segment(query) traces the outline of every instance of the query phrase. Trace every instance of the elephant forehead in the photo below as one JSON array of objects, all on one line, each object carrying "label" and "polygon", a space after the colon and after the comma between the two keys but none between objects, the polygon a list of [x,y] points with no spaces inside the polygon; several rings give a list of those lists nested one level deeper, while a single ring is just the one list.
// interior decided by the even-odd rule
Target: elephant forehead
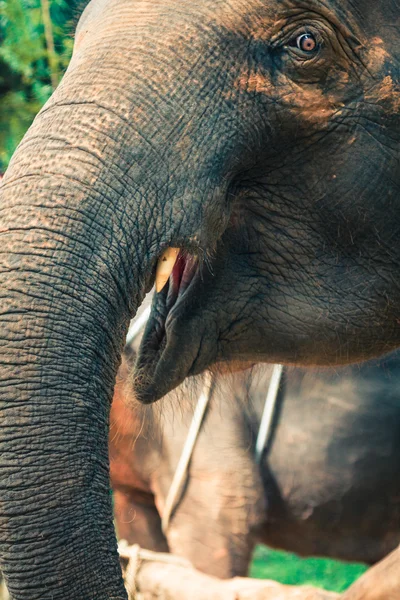
[{"label": "elephant forehead", "polygon": [[[282,14],[298,14],[317,13],[329,18],[337,27],[346,26],[356,37],[363,30],[368,31],[372,28],[378,30],[390,24],[389,12],[396,14],[396,0],[385,0],[378,2],[374,0],[220,0],[208,0],[180,2],[176,0],[162,0],[156,3],[145,0],[91,0],[83,13],[77,31],[77,39],[81,38],[85,28],[90,23],[110,20],[133,23],[136,18],[143,24],[143,19],[154,20],[155,25],[162,29],[157,33],[163,35],[169,24],[187,17],[192,18],[201,13],[203,25],[210,23],[246,36],[250,34],[254,39],[262,39],[269,30],[274,27]],[[87,4],[87,0],[83,0],[83,5]]]},{"label": "elephant forehead", "polygon": [[285,24],[280,22],[281,15],[288,15],[314,12],[329,15],[339,24],[345,15],[350,15],[351,11],[336,11],[335,3],[322,0],[258,0],[220,0],[216,2],[212,0],[203,0],[199,2],[188,1],[183,4],[174,0],[165,0],[156,3],[142,0],[91,0],[83,14],[77,29],[77,37],[81,37],[86,27],[91,26],[96,22],[96,26],[108,23],[135,25],[135,21],[142,26],[146,22],[152,22],[161,29],[156,33],[162,37],[168,32],[170,26],[183,20],[200,22],[195,16],[201,15],[201,22],[203,26],[199,31],[199,35],[204,35],[204,28],[209,24],[213,27],[218,26],[228,31],[258,39],[264,39],[273,27]]},{"label": "elephant forehead", "polygon": [[354,33],[358,32],[357,20],[354,16],[354,7],[344,5],[343,1],[328,0],[235,0],[232,2],[221,2],[214,8],[213,15],[216,23],[236,33],[242,34],[255,40],[266,41],[271,34],[284,27],[287,20],[293,17],[298,18],[316,15],[320,15],[326,18],[339,29],[344,28]]}]

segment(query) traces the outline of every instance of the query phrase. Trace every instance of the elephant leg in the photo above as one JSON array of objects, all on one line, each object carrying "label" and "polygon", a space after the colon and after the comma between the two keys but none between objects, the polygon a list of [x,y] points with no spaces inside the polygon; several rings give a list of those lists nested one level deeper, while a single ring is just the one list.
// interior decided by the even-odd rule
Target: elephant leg
[{"label": "elephant leg", "polygon": [[127,541],[129,545],[137,544],[146,549],[157,552],[169,552],[168,544],[161,530],[161,520],[157,509],[150,499],[143,503],[132,497],[132,494],[117,489],[114,493],[114,509],[117,533],[119,539],[123,539]]},{"label": "elephant leg", "polygon": [[[208,574],[222,579],[247,575],[256,538],[252,534],[252,527],[255,518],[254,513],[261,514],[261,510],[257,510],[258,500],[250,487],[244,490],[239,481],[234,485],[235,473],[208,473],[192,472],[190,480],[184,495],[171,520],[167,535],[169,546],[172,553],[182,556],[191,561],[195,568]],[[243,470],[241,475],[245,478]]]}]

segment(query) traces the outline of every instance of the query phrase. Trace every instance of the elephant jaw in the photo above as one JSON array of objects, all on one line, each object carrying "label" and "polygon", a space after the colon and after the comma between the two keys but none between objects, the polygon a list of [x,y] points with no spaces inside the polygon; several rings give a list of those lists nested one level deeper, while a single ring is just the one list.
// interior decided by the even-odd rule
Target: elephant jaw
[{"label": "elephant jaw", "polygon": [[161,256],[157,265],[155,283],[157,292],[154,296],[151,314],[143,336],[136,364],[135,393],[139,401],[146,403],[150,403],[160,398],[177,385],[188,375],[192,374],[191,369],[194,359],[190,359],[190,354],[186,349],[182,353],[182,345],[176,344],[175,330],[177,321],[190,304],[193,289],[200,278],[200,266],[198,257],[178,248],[168,248]]}]

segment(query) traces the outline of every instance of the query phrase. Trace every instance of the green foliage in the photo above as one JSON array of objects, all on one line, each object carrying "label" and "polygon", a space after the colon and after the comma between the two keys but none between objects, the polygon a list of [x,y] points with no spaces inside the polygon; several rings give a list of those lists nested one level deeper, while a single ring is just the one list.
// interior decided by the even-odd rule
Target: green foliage
[{"label": "green foliage", "polygon": [[360,564],[346,563],[327,559],[315,558],[304,559],[292,554],[281,551],[271,550],[263,546],[258,546],[255,552],[251,569],[250,576],[262,579],[271,579],[288,585],[310,585],[331,591],[342,592],[347,588],[366,571],[366,567]]},{"label": "green foliage", "polygon": [[[51,20],[50,27],[46,32],[44,26],[46,13],[44,11],[45,2],[41,0],[0,0],[0,171],[4,170],[13,152],[35,115],[51,94],[54,84],[58,81],[70,58],[73,41],[69,33],[73,9],[69,0],[48,0]],[[49,46],[49,35],[54,45],[54,51]]]}]

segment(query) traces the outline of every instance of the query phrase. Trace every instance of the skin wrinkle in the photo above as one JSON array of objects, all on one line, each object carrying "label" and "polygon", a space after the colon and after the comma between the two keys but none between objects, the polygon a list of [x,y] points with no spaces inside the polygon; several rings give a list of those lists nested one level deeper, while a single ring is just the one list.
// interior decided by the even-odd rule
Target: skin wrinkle
[{"label": "skin wrinkle", "polygon": [[[49,225],[46,227],[38,227],[32,225],[31,227],[19,228],[20,229],[14,228],[7,233],[11,234],[15,234],[28,232],[34,234],[41,232],[41,234],[55,234],[53,240],[56,236],[58,238],[57,242],[67,248],[69,239],[72,243],[74,240],[73,236],[69,237],[65,231],[61,231],[53,228]],[[77,250],[76,254],[74,251],[66,251],[66,258],[69,258],[75,254],[78,259],[81,256]],[[92,248],[89,242],[83,242],[83,246],[89,251],[91,252]],[[38,247],[39,253],[35,255],[45,257],[43,251],[43,245]],[[29,253],[19,252],[19,256],[31,256],[33,252]],[[54,258],[53,266],[57,266],[58,264]],[[66,267],[69,263],[65,263]],[[33,269],[31,272],[35,272]]]},{"label": "skin wrinkle", "polygon": [[[89,106],[93,105],[96,110],[100,109],[104,109],[106,113],[110,113],[114,116],[118,117],[118,114],[109,107],[104,106],[92,101],[84,103],[80,102],[64,104],[57,104],[51,107],[48,107],[44,112],[50,111],[54,108],[58,109],[61,107],[68,109],[72,106],[83,106],[81,105]],[[92,149],[87,149],[77,146],[73,146],[70,144],[74,150],[82,150],[82,152],[86,152],[98,161],[102,162],[102,152],[94,153]],[[109,139],[105,141],[105,143],[101,149],[104,152],[105,147],[110,140],[117,141],[113,139],[112,134],[104,130],[104,122],[102,123],[103,127],[97,130],[93,129],[93,133],[102,135],[100,136],[108,135]],[[124,124],[133,131],[133,127],[129,119],[125,119]],[[150,140],[146,140],[142,135],[141,140],[148,142],[150,145]],[[135,128],[136,135],[140,136],[140,132]],[[34,137],[29,140],[30,143],[34,142]],[[65,147],[69,143],[66,140]],[[102,166],[106,166],[105,161]],[[88,134],[89,130],[84,133]],[[120,181],[124,181],[122,177]]]}]

